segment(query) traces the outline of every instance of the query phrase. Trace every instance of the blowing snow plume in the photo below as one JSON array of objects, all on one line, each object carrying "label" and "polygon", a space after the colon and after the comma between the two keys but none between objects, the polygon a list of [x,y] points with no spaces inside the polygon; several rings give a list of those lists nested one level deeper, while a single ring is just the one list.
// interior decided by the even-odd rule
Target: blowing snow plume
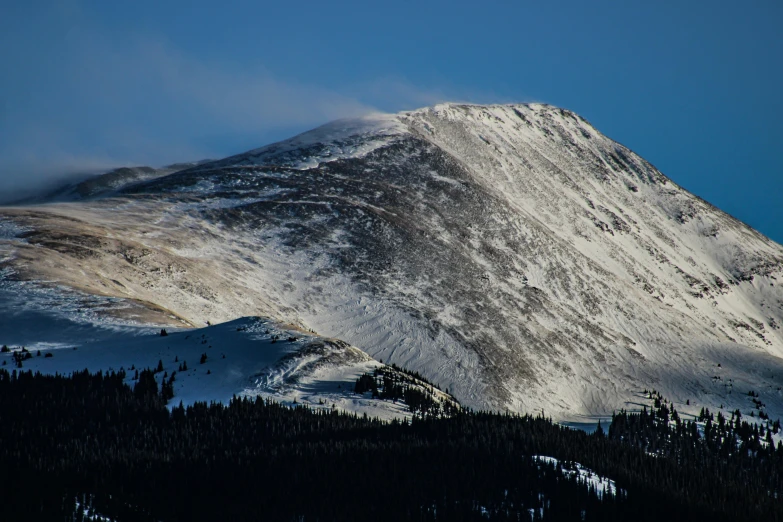
[{"label": "blowing snow plume", "polygon": [[783,288],[783,247],[682,189],[633,152],[605,137],[575,113],[541,104],[489,106],[446,104],[416,111],[334,122],[286,141],[126,187],[116,195],[76,204],[4,209],[1,216],[17,230],[3,239],[5,285],[47,286],[37,281],[57,281],[85,295],[111,296],[123,304],[98,310],[102,315],[123,318],[127,310],[155,325],[199,325],[258,314],[344,340],[377,358],[417,371],[470,407],[530,412],[541,409],[556,418],[578,420],[635,404],[643,388],[654,387],[672,400],[710,406],[740,407],[749,389],[758,392],[772,414],[783,414],[777,383],[783,375]]}]

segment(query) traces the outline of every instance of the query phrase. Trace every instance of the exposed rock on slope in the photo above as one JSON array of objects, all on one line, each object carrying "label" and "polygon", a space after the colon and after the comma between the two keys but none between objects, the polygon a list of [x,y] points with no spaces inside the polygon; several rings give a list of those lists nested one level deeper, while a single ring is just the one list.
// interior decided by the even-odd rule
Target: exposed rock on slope
[{"label": "exposed rock on slope", "polygon": [[578,115],[546,105],[479,106],[447,104],[402,114],[335,122],[290,140],[129,187],[118,197],[74,205],[3,209],[3,215],[25,231],[5,241],[10,278],[55,280],[85,292],[127,298],[166,310],[157,316],[162,323],[176,317],[195,325],[247,315],[268,315],[356,344],[375,357],[410,368],[451,389],[460,401],[470,406],[525,411],[542,408],[554,416],[568,418],[607,412],[626,405],[642,387],[655,387],[669,397],[715,405],[735,401],[750,388],[765,393],[768,406],[783,411],[777,383],[783,378],[783,247],[677,186],[636,154],[604,136]]}]

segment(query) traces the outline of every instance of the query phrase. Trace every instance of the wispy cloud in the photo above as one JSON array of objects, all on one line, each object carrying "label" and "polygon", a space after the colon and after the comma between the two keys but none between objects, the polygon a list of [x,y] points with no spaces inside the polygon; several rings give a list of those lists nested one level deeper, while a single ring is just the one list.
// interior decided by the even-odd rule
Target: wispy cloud
[{"label": "wispy cloud", "polygon": [[[278,77],[261,67],[233,68],[184,54],[160,39],[138,38],[120,45],[109,44],[94,34],[83,34],[70,41],[67,71],[60,71],[55,100],[44,90],[30,92],[26,100],[12,100],[13,107],[0,113],[0,192],[13,190],[75,171],[90,171],[132,164],[158,164],[216,156],[227,152],[207,143],[209,135],[258,135],[262,140],[280,129],[305,129],[334,119],[360,115],[378,109],[355,98],[314,85],[303,84]],[[427,99],[408,87],[403,96],[417,101]]]},{"label": "wispy cloud", "polygon": [[181,53],[159,40],[139,40],[130,51],[137,69],[152,77],[160,85],[161,95],[199,111],[204,117],[239,130],[254,130],[279,125],[307,125],[336,118],[354,116],[368,112],[374,109],[357,100],[314,85],[305,85],[279,78],[257,65],[230,69],[219,63],[205,61]]},{"label": "wispy cloud", "polygon": [[14,61],[12,53],[0,54],[0,65],[16,71],[10,83],[0,87],[0,201],[8,193],[36,187],[64,175],[141,164],[158,165],[237,153],[338,118],[350,117],[376,111],[410,109],[450,99],[446,92],[438,89],[420,89],[401,77],[385,77],[356,84],[339,92],[314,83],[306,83],[279,76],[258,63],[227,63],[212,57],[195,56],[175,47],[163,35],[119,34],[95,26],[75,8],[47,14],[39,33],[0,37],[0,45],[29,46],[35,56]]},{"label": "wispy cloud", "polygon": [[174,154],[197,153],[188,144],[194,136],[216,131],[265,133],[278,127],[308,126],[336,118],[355,116],[375,109],[354,99],[315,85],[305,85],[280,78],[259,67],[238,70],[183,54],[162,40],[141,37],[119,45],[108,45],[95,35],[80,35],[70,42],[67,70],[58,80],[56,99],[51,99],[46,91],[34,89],[11,110],[0,112],[0,123],[6,138],[0,146],[2,153],[0,168],[30,164],[57,163],[64,157],[92,156],[101,151],[99,162],[168,161],[182,158]]}]

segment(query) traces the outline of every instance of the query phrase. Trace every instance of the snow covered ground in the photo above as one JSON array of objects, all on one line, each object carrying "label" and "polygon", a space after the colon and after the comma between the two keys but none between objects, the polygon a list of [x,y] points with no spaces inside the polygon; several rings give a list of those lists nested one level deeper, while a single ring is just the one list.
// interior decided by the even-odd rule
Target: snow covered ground
[{"label": "snow covered ground", "polygon": [[334,408],[386,419],[411,417],[404,403],[385,401],[353,393],[354,385],[359,376],[382,365],[360,350],[336,339],[326,339],[290,326],[259,318],[244,318],[199,329],[167,330],[163,337],[160,329],[106,321],[98,326],[69,317],[67,313],[47,313],[35,310],[6,310],[0,333],[0,343],[8,346],[9,352],[0,354],[1,368],[11,371],[17,368],[12,355],[24,346],[33,356],[23,361],[21,370],[53,374],[67,374],[85,369],[92,371],[126,371],[128,384],[132,386],[137,370],[163,368],[156,376],[159,383],[175,372],[173,407],[182,402],[186,405],[199,401],[227,403],[234,396],[265,397],[288,405],[298,404],[318,408]]},{"label": "snow covered ground", "polygon": [[[62,306],[99,327],[107,318],[121,326],[198,327],[248,316],[263,316],[351,343],[375,358],[420,372],[470,407],[544,413],[560,420],[591,423],[620,408],[635,409],[641,389],[654,388],[679,405],[748,409],[747,391],[757,391],[773,419],[783,415],[783,247],[682,189],[628,149],[602,135],[577,114],[541,104],[484,106],[446,104],[407,113],[336,122],[283,142],[136,185],[115,197],[78,203],[0,209],[1,302],[29,301],[35,310]],[[46,292],[66,292],[62,286],[93,298],[49,299]],[[0,317],[0,331],[13,331],[7,319]],[[59,342],[44,328],[45,342]]]},{"label": "snow covered ground", "polygon": [[[617,496],[617,488],[614,481],[608,478],[597,474],[590,469],[585,467],[578,463],[572,463],[568,468],[565,464],[563,467],[565,474],[571,477],[576,476],[578,481],[588,485],[594,489],[599,498],[603,498],[605,492],[612,496]],[[545,456],[534,456],[533,459],[552,466],[557,467],[560,461],[556,458]]]},{"label": "snow covered ground", "polygon": [[358,118],[337,120],[283,141],[265,146],[206,165],[207,170],[222,166],[245,165],[256,165],[275,164],[301,170],[317,167],[322,163],[348,158],[359,158],[381,147],[394,143],[397,138],[404,136],[408,133],[407,127],[394,115],[378,113]]}]

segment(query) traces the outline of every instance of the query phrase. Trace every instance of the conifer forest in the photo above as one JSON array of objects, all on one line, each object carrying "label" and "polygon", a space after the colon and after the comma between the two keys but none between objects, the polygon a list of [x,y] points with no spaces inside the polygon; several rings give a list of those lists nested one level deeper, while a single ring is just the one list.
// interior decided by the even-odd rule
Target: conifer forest
[{"label": "conifer forest", "polygon": [[[151,370],[143,370],[131,388],[123,371],[50,376],[0,369],[0,463],[3,497],[0,503],[0,520],[147,520],[151,521],[234,520],[324,521],[557,520],[783,520],[783,447],[771,443],[777,423],[764,430],[736,415],[703,411],[696,421],[683,421],[671,404],[653,390],[648,392],[656,407],[637,413],[619,412],[608,427],[591,434],[561,426],[542,416],[521,416],[456,409],[429,415],[420,404],[412,420],[387,422],[328,409],[292,408],[262,399],[236,398],[227,405],[202,403],[166,408],[167,390],[158,387]],[[579,465],[614,482],[614,487],[599,486],[574,471]],[[364,375],[356,385],[372,388],[377,382]],[[387,392],[381,385],[378,395],[394,393],[387,375]]]}]

